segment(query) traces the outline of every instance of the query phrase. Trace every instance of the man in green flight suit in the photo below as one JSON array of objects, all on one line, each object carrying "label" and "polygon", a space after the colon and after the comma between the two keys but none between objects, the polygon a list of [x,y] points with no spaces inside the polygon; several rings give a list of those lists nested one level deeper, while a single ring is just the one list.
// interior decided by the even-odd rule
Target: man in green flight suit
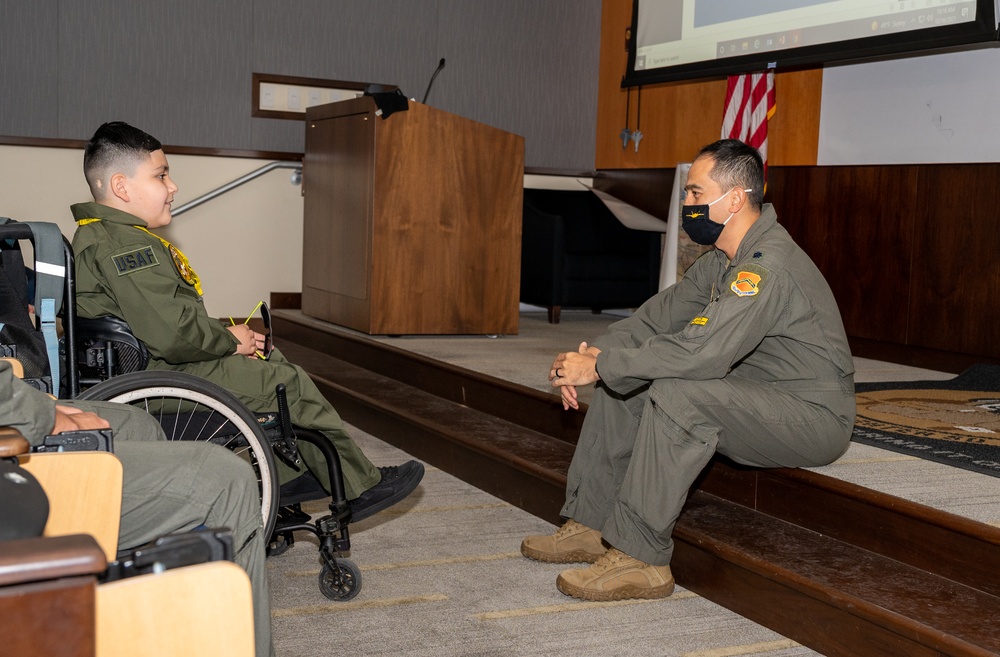
[{"label": "man in green flight suit", "polygon": [[565,408],[578,408],[576,386],[597,383],[567,477],[567,499],[561,513],[568,520],[554,535],[525,537],[520,550],[526,557],[554,563],[590,562],[592,566],[562,571],[555,584],[565,594],[589,600],[668,597],[675,587],[669,564],[673,550],[671,534],[691,485],[716,452],[742,464],[761,467],[802,467],[828,464],[846,452],[855,418],[854,367],[837,304],[821,272],[778,223],[773,206],[762,204],[764,178],[763,161],[756,150],[737,140],[720,140],[700,150],[687,177],[683,227],[694,242],[717,247],[701,256],[677,283],[645,302],[633,316],[613,324],[606,335],[557,356],[548,373],[552,385],[559,388]]},{"label": "man in green flight suit", "polygon": [[257,657],[273,655],[268,584],[256,476],[246,462],[225,448],[205,442],[168,442],[158,422],[143,411],[124,404],[56,400],[16,378],[9,363],[0,361],[0,424],[15,428],[33,445],[40,445],[45,436],[70,431],[109,428],[113,429],[114,453],[122,464],[122,503],[118,547],[120,551],[134,549],[168,533],[188,531],[200,526],[229,528],[233,537],[234,561],[247,572],[252,584],[256,653]]},{"label": "man in green flight suit", "polygon": [[[275,386],[285,383],[293,423],[323,433],[338,451],[345,488],[355,522],[402,500],[416,488],[424,473],[423,465],[413,460],[399,466],[376,468],[345,431],[341,418],[301,368],[289,362],[275,349],[267,360],[257,358],[265,337],[244,324],[226,326],[206,313],[200,283],[194,269],[178,249],[151,231],[171,223],[170,205],[178,188],[170,178],[168,164],[159,141],[146,133],[121,121],[101,125],[85,148],[84,173],[95,201],[71,206],[78,227],[74,236],[78,314],[88,318],[114,316],[124,320],[152,354],[148,369],[183,371],[204,378],[232,391],[253,412],[267,412],[276,408]],[[299,446],[305,466],[329,494],[330,488],[327,465],[319,449],[302,441]],[[303,473],[279,461],[279,479],[283,485],[282,503],[288,505],[304,499],[295,497],[296,485],[306,481]],[[286,510],[294,518],[302,512]]]}]

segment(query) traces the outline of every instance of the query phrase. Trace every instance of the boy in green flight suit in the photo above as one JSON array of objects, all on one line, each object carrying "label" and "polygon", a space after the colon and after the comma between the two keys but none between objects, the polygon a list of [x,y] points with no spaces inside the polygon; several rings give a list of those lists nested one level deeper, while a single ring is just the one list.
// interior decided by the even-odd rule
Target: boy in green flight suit
[{"label": "boy in green flight suit", "polygon": [[[150,231],[170,224],[170,207],[178,188],[170,178],[168,164],[159,141],[146,133],[121,121],[103,124],[88,143],[84,157],[84,172],[95,202],[76,204],[71,208],[78,225],[74,238],[78,315],[89,318],[113,316],[123,319],[151,353],[148,369],[181,371],[205,378],[233,392],[252,412],[274,411],[276,384],[285,383],[293,423],[323,433],[336,448],[342,467],[345,489],[355,522],[399,502],[416,488],[425,470],[419,462],[411,461],[399,466],[376,468],[345,431],[340,417],[301,368],[288,362],[276,348],[267,361],[257,357],[265,338],[246,325],[226,326],[206,313],[200,283],[190,263],[176,247]],[[328,493],[330,485],[326,463],[318,447],[300,442],[303,463]],[[279,480],[294,487],[304,473],[279,461]],[[284,504],[302,501],[288,498],[289,487],[285,486]]]}]

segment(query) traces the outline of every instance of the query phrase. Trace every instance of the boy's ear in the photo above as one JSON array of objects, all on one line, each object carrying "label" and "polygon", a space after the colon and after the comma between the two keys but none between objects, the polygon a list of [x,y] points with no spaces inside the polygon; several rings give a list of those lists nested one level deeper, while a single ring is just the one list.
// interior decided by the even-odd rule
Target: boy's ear
[{"label": "boy's ear", "polygon": [[128,178],[122,173],[116,173],[111,176],[108,191],[123,202],[127,204],[130,200],[128,192]]}]

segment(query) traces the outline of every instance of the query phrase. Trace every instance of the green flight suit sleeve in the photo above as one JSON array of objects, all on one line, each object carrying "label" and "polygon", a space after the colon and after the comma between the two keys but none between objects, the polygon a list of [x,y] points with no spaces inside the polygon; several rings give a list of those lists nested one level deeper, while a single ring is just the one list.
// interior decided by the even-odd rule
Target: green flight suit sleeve
[{"label": "green flight suit sleeve", "polygon": [[611,325],[608,333],[598,338],[591,344],[603,351],[620,348],[637,348],[650,338],[662,333],[675,333],[684,328],[706,305],[710,296],[712,279],[710,272],[712,261],[707,259],[711,254],[706,254],[692,266],[681,280],[648,300],[631,316]]},{"label": "green flight suit sleeve", "polygon": [[[77,258],[77,268],[86,267],[93,268],[88,274],[98,280],[105,293],[112,297],[124,320],[136,336],[145,343],[153,356],[173,364],[212,360],[235,353],[238,340],[216,319],[209,317],[194,290],[180,279],[168,251],[159,243],[151,244],[139,241],[113,250],[97,249],[87,257]],[[115,263],[116,256],[150,250],[155,258],[155,264],[148,263],[122,273]]]},{"label": "green flight suit sleeve", "polygon": [[10,364],[0,360],[0,425],[16,428],[33,445],[39,445],[45,437],[50,434],[55,424],[55,401],[46,394],[28,385],[16,377]]},{"label": "green flight suit sleeve", "polygon": [[[752,352],[769,333],[782,321],[787,309],[787,293],[780,279],[761,267],[754,265],[751,278],[759,275],[759,283],[737,285],[744,271],[736,269],[726,277],[724,289],[716,291],[717,299],[705,298],[709,302],[696,312],[680,330],[660,333],[647,338],[638,346],[613,349],[600,353],[597,363],[601,378],[611,389],[624,395],[651,381],[664,378],[676,378],[692,380],[706,380],[722,378],[742,359]],[[690,303],[682,303],[683,313],[676,313],[673,308],[662,311],[672,322],[691,309]],[[692,289],[703,287],[704,281],[691,280]],[[681,288],[681,294],[689,294]],[[664,303],[670,306],[670,298]]]}]

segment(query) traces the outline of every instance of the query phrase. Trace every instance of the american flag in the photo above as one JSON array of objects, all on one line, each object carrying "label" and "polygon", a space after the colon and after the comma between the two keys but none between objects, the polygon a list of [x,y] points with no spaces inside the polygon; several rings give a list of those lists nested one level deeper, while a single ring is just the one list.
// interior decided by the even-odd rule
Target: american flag
[{"label": "american flag", "polygon": [[766,72],[729,76],[728,81],[721,137],[738,139],[757,149],[763,157],[766,177],[767,165],[767,125],[775,110],[774,72],[770,70]]}]

